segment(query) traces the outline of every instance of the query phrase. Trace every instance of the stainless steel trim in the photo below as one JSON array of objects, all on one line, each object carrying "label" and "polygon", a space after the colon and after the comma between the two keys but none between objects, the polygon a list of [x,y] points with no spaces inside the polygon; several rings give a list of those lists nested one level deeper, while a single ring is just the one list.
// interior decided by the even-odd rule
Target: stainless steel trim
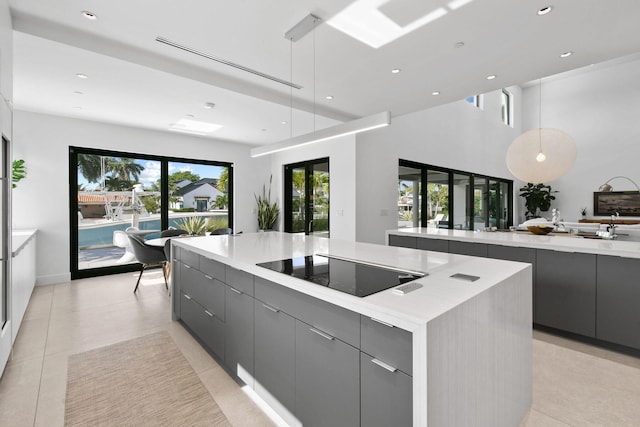
[{"label": "stainless steel trim", "polygon": [[312,327],[311,326],[310,331],[328,340],[332,340],[331,341],[335,338],[334,337],[324,332],[319,330]]},{"label": "stainless steel trim", "polygon": [[391,328],[394,328],[395,326],[386,322],[382,321],[372,317],[370,317],[371,320],[375,322]]},{"label": "stainless steel trim", "polygon": [[415,270],[402,269],[392,266],[366,261],[354,259],[333,255],[319,253],[314,255],[346,261],[378,267],[403,273],[407,273],[424,277],[429,275],[429,273]]},{"label": "stainless steel trim", "polygon": [[385,363],[375,358],[374,358],[370,360],[372,361],[371,362],[387,370],[392,373],[397,371],[397,368],[395,368],[392,366]]},{"label": "stainless steel trim", "polygon": [[262,304],[262,306],[268,310],[269,310],[275,313],[279,313],[280,311],[279,309],[272,307],[266,304]]},{"label": "stainless steel trim", "polygon": [[242,295],[243,293],[243,292],[232,287],[229,287],[229,289],[235,293],[238,293],[236,294]]},{"label": "stainless steel trim", "polygon": [[214,61],[226,65],[233,67],[238,69],[285,85],[297,89],[301,89],[302,86],[261,72],[235,63],[228,60],[205,53],[192,48],[167,39],[157,35],[156,41],[185,51]]}]

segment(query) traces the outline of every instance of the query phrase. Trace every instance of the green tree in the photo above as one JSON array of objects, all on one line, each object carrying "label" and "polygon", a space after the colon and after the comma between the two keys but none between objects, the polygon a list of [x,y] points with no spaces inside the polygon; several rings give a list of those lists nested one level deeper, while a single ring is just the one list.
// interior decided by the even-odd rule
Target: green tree
[{"label": "green tree", "polygon": [[211,203],[211,207],[213,208],[224,209],[228,206],[228,198],[227,194],[223,194],[216,197],[216,199]]},{"label": "green tree", "polygon": [[117,176],[105,176],[105,189],[108,191],[130,191],[137,182],[136,180],[122,179]]},{"label": "green tree", "polygon": [[229,173],[229,168],[225,168],[221,173],[217,181],[217,189],[224,193],[228,193],[227,192]]},{"label": "green tree", "polygon": [[427,186],[428,199],[430,202],[430,207],[431,211],[427,213],[429,214],[427,219],[433,219],[434,215],[441,211],[444,215],[448,214],[448,186],[438,184],[428,183]]},{"label": "green tree", "polygon": [[116,177],[123,181],[133,181],[134,185],[138,181],[140,173],[144,170],[144,166],[135,162],[133,159],[125,158],[105,157],[105,171],[111,174],[112,177]]},{"label": "green tree", "polygon": [[[169,201],[172,203],[176,203],[178,201],[178,197],[175,194],[179,188],[178,189],[177,183],[186,180],[191,182],[195,182],[201,180],[200,176],[190,171],[186,170],[187,171],[178,171],[173,173],[169,175],[168,180]],[[159,179],[151,186],[153,191],[161,191],[161,180]]]},{"label": "green tree", "polygon": [[100,179],[102,175],[101,160],[101,156],[97,155],[87,154],[78,154],[77,159],[77,166],[78,170],[88,182],[97,183]]}]

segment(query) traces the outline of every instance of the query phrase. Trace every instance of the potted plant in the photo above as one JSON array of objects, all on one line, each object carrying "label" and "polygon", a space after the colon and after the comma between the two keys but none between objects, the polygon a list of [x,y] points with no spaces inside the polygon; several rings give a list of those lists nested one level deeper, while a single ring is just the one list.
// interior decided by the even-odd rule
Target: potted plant
[{"label": "potted plant", "polygon": [[587,207],[582,207],[581,210],[581,215],[583,219],[585,219],[587,215]]},{"label": "potted plant", "polygon": [[538,211],[548,211],[552,200],[556,200],[552,193],[557,193],[557,191],[552,191],[551,186],[540,183],[536,184],[528,183],[527,185],[519,189],[520,193],[519,195],[525,199],[526,213],[526,218],[529,219],[539,217]]},{"label": "potted plant", "polygon": [[254,195],[257,203],[258,213],[258,226],[259,230],[272,230],[279,216],[279,208],[276,201],[272,203],[270,199],[271,191],[272,176],[271,174],[269,184],[269,188],[268,193],[264,184],[263,187],[262,195]]},{"label": "potted plant", "polygon": [[12,165],[12,188],[16,188],[16,183],[25,178],[27,173],[26,170],[25,161],[21,159],[13,160]]}]

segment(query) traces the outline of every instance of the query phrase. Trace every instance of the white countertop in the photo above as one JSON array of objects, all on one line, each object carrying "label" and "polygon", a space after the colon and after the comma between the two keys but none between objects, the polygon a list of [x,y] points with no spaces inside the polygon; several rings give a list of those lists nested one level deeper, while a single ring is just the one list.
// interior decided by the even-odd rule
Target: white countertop
[{"label": "white countertop", "polygon": [[[173,239],[172,244],[187,249],[236,268],[364,315],[373,317],[406,330],[413,331],[419,326],[499,283],[515,274],[532,267],[528,264],[409,249],[276,232],[264,232],[249,234],[213,236]],[[363,298],[357,297],[257,266],[258,263],[308,255],[325,254],[398,268],[430,273],[417,281],[424,287],[403,296],[395,294],[389,289]],[[470,282],[450,278],[455,272],[481,277],[476,282]]]},{"label": "white countertop", "polygon": [[15,257],[37,233],[37,229],[33,229],[25,230],[27,229],[22,229],[18,230],[12,230],[12,257]]},{"label": "white countertop", "polygon": [[609,240],[588,239],[563,233],[562,234],[536,235],[532,233],[523,231],[507,232],[482,232],[462,230],[454,230],[431,228],[419,228],[404,228],[387,231],[387,235],[409,236],[425,238],[443,239],[510,246],[553,250],[567,252],[576,252],[636,258],[640,258],[640,242]]}]

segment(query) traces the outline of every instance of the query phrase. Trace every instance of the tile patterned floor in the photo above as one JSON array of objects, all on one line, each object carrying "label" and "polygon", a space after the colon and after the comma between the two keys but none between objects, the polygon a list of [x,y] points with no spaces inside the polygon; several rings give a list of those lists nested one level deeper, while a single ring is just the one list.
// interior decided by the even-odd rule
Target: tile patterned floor
[{"label": "tile patterned floor", "polygon": [[[137,295],[132,293],[136,278],[136,272],[35,288],[14,348],[14,353],[0,382],[0,426],[62,426],[64,422],[64,406],[68,355],[89,350],[162,330],[167,330],[228,418],[234,426],[270,426],[272,422],[225,372],[178,323],[170,321],[169,302],[160,271],[146,272]],[[640,359],[616,353],[535,331],[533,345],[533,405],[520,427],[591,426],[640,426]]]}]

